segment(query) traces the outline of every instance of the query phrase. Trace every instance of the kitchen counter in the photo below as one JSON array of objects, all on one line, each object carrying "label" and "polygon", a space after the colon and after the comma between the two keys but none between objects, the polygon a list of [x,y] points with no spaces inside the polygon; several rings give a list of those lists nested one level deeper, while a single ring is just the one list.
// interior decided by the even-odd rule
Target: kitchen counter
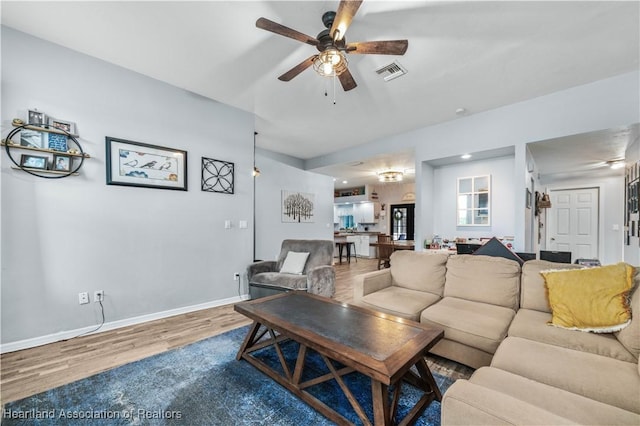
[{"label": "kitchen counter", "polygon": [[375,231],[357,231],[355,232],[344,232],[334,233],[334,237],[344,237],[354,235],[374,235],[376,236],[382,233]]},{"label": "kitchen counter", "polygon": [[[376,243],[380,232],[368,231],[359,231],[355,232],[340,232],[334,234],[334,242],[339,243],[350,241],[355,244],[355,251],[358,257],[375,257],[376,255],[375,247],[369,245],[372,243]],[[337,247],[334,253],[335,258],[337,255]]]}]

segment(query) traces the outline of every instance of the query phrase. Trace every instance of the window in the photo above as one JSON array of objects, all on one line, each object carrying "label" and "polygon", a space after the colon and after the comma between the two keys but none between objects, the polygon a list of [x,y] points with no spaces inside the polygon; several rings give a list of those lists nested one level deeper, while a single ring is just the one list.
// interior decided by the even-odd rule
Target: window
[{"label": "window", "polygon": [[484,176],[466,177],[457,179],[457,226],[486,226],[490,225],[490,174]]}]

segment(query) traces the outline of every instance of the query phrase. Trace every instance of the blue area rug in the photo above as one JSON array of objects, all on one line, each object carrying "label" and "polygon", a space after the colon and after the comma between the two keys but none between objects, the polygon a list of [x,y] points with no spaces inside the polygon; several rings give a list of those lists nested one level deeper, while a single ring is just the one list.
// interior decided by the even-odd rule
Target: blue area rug
[{"label": "blue area rug", "polygon": [[[2,425],[173,425],[331,425],[331,422],[245,361],[236,361],[235,356],[249,328],[244,327],[175,350],[154,356],[63,386],[5,405],[3,409]],[[334,380],[313,387],[308,391],[356,424],[360,424]],[[366,411],[370,413],[371,393],[369,380],[357,372],[342,377]],[[440,425],[440,403],[433,401],[416,425]],[[401,402],[398,409],[401,416],[408,410],[407,403],[417,400],[418,390],[403,384]],[[306,363],[310,373],[328,371],[317,353],[311,352],[307,356]],[[263,349],[257,353],[264,362],[281,369],[274,349]],[[297,350],[297,342],[289,342],[282,347],[291,369]],[[453,381],[449,378],[433,374],[443,394]]]}]

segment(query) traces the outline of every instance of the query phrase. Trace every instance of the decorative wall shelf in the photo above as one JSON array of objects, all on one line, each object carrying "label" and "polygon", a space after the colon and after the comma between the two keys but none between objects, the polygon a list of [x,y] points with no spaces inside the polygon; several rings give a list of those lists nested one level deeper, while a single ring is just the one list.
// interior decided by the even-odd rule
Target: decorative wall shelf
[{"label": "decorative wall shelf", "polygon": [[33,130],[41,132],[53,133],[60,134],[76,138],[80,136],[77,134],[72,134],[67,132],[45,124],[41,125],[31,125],[27,124],[23,125],[12,123],[13,127],[21,127],[28,130]]},{"label": "decorative wall shelf", "polygon": [[[53,154],[59,154],[66,155],[74,157],[83,157],[87,159],[92,157],[88,153],[76,153],[64,152],[48,149],[43,149],[25,146],[20,145],[13,143],[9,143],[8,146],[11,148],[27,150]],[[6,139],[3,139],[0,144],[2,146],[7,145]]]},{"label": "decorative wall shelf", "polygon": [[[71,176],[78,176],[85,159],[91,158],[89,154],[85,153],[77,139],[78,135],[51,126],[47,124],[23,124],[17,119],[12,122],[14,128],[1,143],[10,159],[14,164],[11,168],[15,170],[20,170],[37,177],[55,179]],[[47,154],[43,156],[25,154],[21,154],[21,160],[17,162],[12,154],[12,150],[19,150],[34,153]],[[50,136],[46,136],[46,134],[61,135],[65,138]],[[20,142],[16,143],[13,138],[19,135]],[[76,129],[74,123],[70,130]],[[68,149],[70,143],[72,149]]]},{"label": "decorative wall shelf", "polygon": [[[65,176],[69,174],[68,172],[64,172],[52,170],[50,170],[34,169],[26,167],[21,167],[11,166],[12,169],[17,170],[32,171],[30,172],[45,173],[55,175],[65,175]],[[76,172],[72,172],[71,175],[76,176],[80,174]]]}]

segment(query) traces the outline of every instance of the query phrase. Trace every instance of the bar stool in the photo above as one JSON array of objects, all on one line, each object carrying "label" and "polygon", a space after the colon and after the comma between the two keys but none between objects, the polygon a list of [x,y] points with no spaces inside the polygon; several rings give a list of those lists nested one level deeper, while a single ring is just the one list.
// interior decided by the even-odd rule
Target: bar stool
[{"label": "bar stool", "polygon": [[353,246],[353,254],[357,264],[357,255],[355,246],[355,242],[351,241],[344,241],[342,242],[336,242],[336,246],[338,247],[339,255],[339,263],[342,264],[342,260],[343,250],[346,246],[346,258],[348,262],[349,263],[350,263],[351,253],[351,249]]}]

